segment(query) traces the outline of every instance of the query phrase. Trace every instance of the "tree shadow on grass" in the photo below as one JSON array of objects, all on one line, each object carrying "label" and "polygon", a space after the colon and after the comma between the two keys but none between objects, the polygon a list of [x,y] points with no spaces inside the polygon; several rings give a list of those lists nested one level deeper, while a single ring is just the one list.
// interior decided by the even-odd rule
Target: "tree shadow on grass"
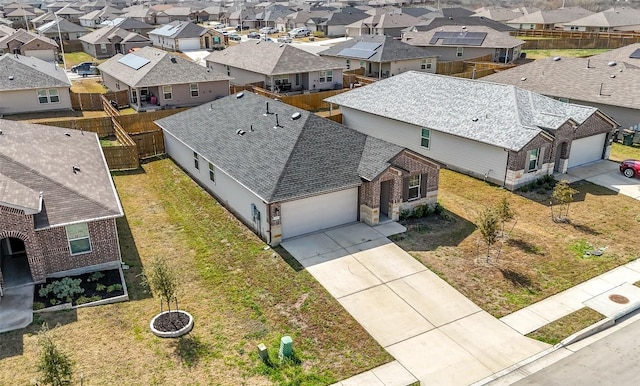
[{"label": "tree shadow on grass", "polygon": [[520,239],[509,239],[507,242],[508,245],[519,249],[528,254],[533,254],[537,255],[542,256],[544,255],[544,251],[537,246],[524,240]]},{"label": "tree shadow on grass", "polygon": [[570,222],[570,223],[574,228],[575,229],[580,232],[588,235],[597,236],[601,234],[602,233],[593,228],[588,225],[575,223],[574,222]]},{"label": "tree shadow on grass", "polygon": [[0,334],[0,360],[11,357],[23,355],[24,351],[24,336],[37,334],[40,330],[43,323],[47,323],[52,331],[59,326],[77,322],[77,313],[75,309],[67,310],[48,313],[38,313],[34,314],[32,323],[28,326],[24,328]]},{"label": "tree shadow on grass", "polygon": [[175,355],[180,359],[181,363],[190,368],[196,366],[202,358],[209,355],[210,348],[207,344],[202,342],[199,337],[189,334],[179,338],[172,343]]},{"label": "tree shadow on grass", "polygon": [[149,298],[152,296],[141,283],[141,278],[143,267],[134,238],[133,237],[128,221],[126,214],[125,216],[117,219],[116,221],[118,232],[123,263],[129,266],[129,269],[123,271],[127,285],[128,292],[130,300],[139,300]]},{"label": "tree shadow on grass", "polygon": [[510,269],[499,269],[505,279],[511,282],[513,285],[525,288],[530,291],[536,291],[536,287],[528,276]]}]

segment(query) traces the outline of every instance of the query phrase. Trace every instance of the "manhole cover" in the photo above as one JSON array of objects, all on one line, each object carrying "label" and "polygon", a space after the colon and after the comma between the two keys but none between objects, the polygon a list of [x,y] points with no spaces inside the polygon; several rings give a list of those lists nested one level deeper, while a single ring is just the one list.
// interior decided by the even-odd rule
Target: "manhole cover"
[{"label": "manhole cover", "polygon": [[621,295],[615,294],[611,294],[613,295],[609,295],[609,299],[614,302],[620,304],[625,304],[629,303],[629,299],[626,297]]}]

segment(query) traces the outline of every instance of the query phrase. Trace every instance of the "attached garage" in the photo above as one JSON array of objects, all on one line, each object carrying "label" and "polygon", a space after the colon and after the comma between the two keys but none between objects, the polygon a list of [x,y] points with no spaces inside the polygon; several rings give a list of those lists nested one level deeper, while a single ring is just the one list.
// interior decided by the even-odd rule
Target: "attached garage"
[{"label": "attached garage", "polygon": [[604,150],[607,133],[600,134],[588,137],[577,139],[572,142],[569,157],[568,166],[569,168],[577,166],[602,159]]},{"label": "attached garage", "polygon": [[182,38],[180,39],[176,39],[178,42],[179,47],[179,51],[183,51],[181,52],[192,50],[200,50],[200,42],[199,38]]},{"label": "attached garage", "polygon": [[25,50],[24,55],[24,56],[33,57],[49,62],[51,62],[55,61],[55,51],[53,50]]},{"label": "attached garage", "polygon": [[319,230],[357,221],[358,201],[358,187],[293,201],[281,203],[281,212],[282,238],[284,239]]}]

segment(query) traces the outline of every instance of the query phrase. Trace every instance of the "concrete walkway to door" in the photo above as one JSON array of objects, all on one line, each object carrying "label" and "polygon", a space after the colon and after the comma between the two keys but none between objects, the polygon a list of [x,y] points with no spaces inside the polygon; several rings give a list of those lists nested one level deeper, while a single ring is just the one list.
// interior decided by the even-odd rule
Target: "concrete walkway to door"
[{"label": "concrete walkway to door", "polygon": [[[426,384],[467,385],[484,378],[547,349],[548,345],[525,337],[481,309],[387,238],[394,231],[388,231],[395,223],[383,225],[374,228],[358,223],[283,241],[282,246],[294,256],[397,361],[343,381],[339,385],[365,384],[370,385],[406,385],[418,380]],[[399,377],[406,379],[398,384]]]}]

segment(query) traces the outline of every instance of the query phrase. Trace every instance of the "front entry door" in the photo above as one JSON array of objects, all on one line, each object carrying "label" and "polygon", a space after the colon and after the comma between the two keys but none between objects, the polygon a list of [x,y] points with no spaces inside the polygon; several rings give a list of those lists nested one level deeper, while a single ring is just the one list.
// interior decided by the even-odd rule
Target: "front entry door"
[{"label": "front entry door", "polygon": [[385,181],[381,182],[380,187],[380,208],[379,206],[380,213],[388,217],[389,203],[390,189],[391,181],[389,180],[390,181]]}]

